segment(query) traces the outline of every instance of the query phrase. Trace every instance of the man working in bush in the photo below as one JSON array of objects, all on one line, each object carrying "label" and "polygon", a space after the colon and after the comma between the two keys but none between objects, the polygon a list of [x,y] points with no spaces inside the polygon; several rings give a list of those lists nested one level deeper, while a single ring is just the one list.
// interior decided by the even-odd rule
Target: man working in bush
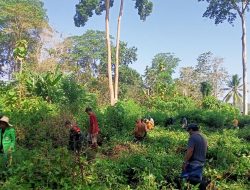
[{"label": "man working in bush", "polygon": [[15,140],[16,142],[15,130],[9,122],[9,118],[5,116],[2,116],[0,120],[0,154],[3,154],[3,164],[6,166],[11,165],[12,159],[12,153],[14,152],[15,148]]},{"label": "man working in bush", "polygon": [[143,120],[144,119],[138,119],[136,122],[136,127],[135,125],[134,133],[135,141],[140,141],[144,140],[145,136],[146,138],[147,132],[148,130],[146,125]]},{"label": "man working in bush", "polygon": [[85,111],[89,116],[89,126],[88,135],[88,139],[91,143],[91,147],[93,148],[97,148],[97,138],[100,130],[99,129],[96,115],[94,113],[91,108],[90,109],[89,107],[85,109]]},{"label": "man working in bush", "polygon": [[80,129],[76,124],[72,125],[72,124],[68,119],[65,123],[65,127],[69,128],[69,150],[76,151],[76,152],[80,152],[82,147],[82,141],[83,139],[82,134]]},{"label": "man working in bush", "polygon": [[198,183],[201,182],[203,169],[206,158],[207,148],[207,141],[203,135],[199,132],[199,128],[197,124],[190,124],[187,126],[187,130],[190,136],[188,141],[188,145],[186,154],[184,159],[181,177],[182,178],[186,179],[191,182],[193,181]]}]

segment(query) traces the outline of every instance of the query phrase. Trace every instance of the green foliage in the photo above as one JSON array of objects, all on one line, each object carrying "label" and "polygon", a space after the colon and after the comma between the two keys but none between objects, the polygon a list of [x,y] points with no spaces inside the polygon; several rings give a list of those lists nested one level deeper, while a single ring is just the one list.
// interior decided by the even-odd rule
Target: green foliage
[{"label": "green foliage", "polygon": [[209,127],[214,128],[220,128],[224,126],[226,122],[226,115],[219,111],[206,111],[202,113],[203,115],[203,123],[205,124]]},{"label": "green foliage", "polygon": [[220,108],[221,104],[221,102],[213,96],[207,96],[203,99],[202,103],[202,107],[205,109],[207,109],[218,110]]},{"label": "green foliage", "polygon": [[[97,15],[101,15],[104,10],[105,12],[105,0],[81,0],[76,6],[76,13],[74,17],[74,22],[76,27],[86,26],[85,25],[89,18],[93,16],[94,12]],[[139,14],[141,20],[145,21],[147,16],[149,16],[151,13],[153,8],[153,4],[151,1],[147,0],[134,0],[135,2],[135,8],[138,9],[138,16]],[[112,7],[114,2],[114,0],[110,0],[110,7]]]},{"label": "green foliage", "polygon": [[[78,27],[83,26],[85,25],[89,18],[90,17],[92,17],[94,13],[97,15],[101,15],[101,14],[105,9],[105,0],[81,0],[76,6],[76,13],[74,17],[74,21],[76,26]],[[110,7],[114,6],[113,5],[114,0],[111,0],[110,3]]]},{"label": "green foliage", "polygon": [[119,130],[118,131],[122,130],[129,131],[133,130],[133,129],[135,125],[135,121],[140,118],[141,118],[145,110],[134,102],[130,100],[126,101],[122,101],[118,102],[115,106],[111,106],[107,108],[105,115],[106,115],[106,124],[109,129],[109,127],[112,128]]},{"label": "green foliage", "polygon": [[176,97],[166,100],[165,101],[159,98],[155,99],[154,99],[150,102],[151,108],[152,110],[156,110],[161,111],[166,113],[170,112],[172,116],[181,111],[188,110],[195,108],[196,104],[191,98],[180,96],[176,96]]},{"label": "green foliage", "polygon": [[239,92],[242,91],[242,86],[244,85],[240,85],[240,82],[241,78],[236,74],[237,75],[233,75],[231,80],[229,81],[228,82],[227,86],[229,87],[223,89],[228,91],[228,92],[224,98],[223,100],[226,102],[228,102],[232,97],[233,101],[233,105],[235,106],[240,104],[241,102],[242,104],[242,94]]},{"label": "green foliage", "polygon": [[28,92],[35,96],[40,96],[45,100],[49,102],[57,102],[62,98],[63,94],[63,92],[60,85],[62,77],[63,76],[59,69],[59,67],[58,66],[54,72],[49,71],[45,73],[40,74],[38,73],[28,73],[28,78],[26,78],[26,85]]},{"label": "green foliage", "polygon": [[79,112],[81,108],[84,108],[90,105],[91,105],[92,109],[96,107],[96,100],[94,95],[86,92],[86,91],[83,87],[78,84],[74,76],[66,76],[62,78],[61,84],[61,88],[62,90],[64,95],[62,101],[63,107],[67,107],[68,110],[75,114],[75,113]]},{"label": "green foliage", "polygon": [[16,43],[16,47],[13,52],[14,57],[18,60],[23,60],[26,56],[28,52],[27,50],[28,46],[28,42],[25,40],[21,40]]},{"label": "green foliage", "polygon": [[19,71],[20,66],[19,68],[16,64],[15,58],[23,59],[29,50],[29,55],[27,58],[27,62],[34,62],[37,58],[37,51],[40,46],[40,36],[41,32],[49,28],[47,23],[47,19],[46,12],[43,6],[43,2],[39,0],[2,0],[0,3],[1,10],[0,11],[0,26],[1,30],[0,39],[0,55],[1,63],[11,68],[3,74],[13,74],[13,70],[15,72]]},{"label": "green foliage", "polygon": [[238,137],[243,139],[249,142],[250,142],[250,129],[249,124],[247,127],[243,128],[240,130],[239,129],[238,136]]},{"label": "green foliage", "polygon": [[[28,153],[29,157],[25,158],[24,156],[18,155],[22,157],[19,161],[14,164],[12,168],[9,169],[4,177],[7,178],[5,182],[0,189],[11,189],[15,188],[22,189],[38,189],[42,188],[51,189],[62,189],[68,188],[73,186],[72,180],[73,170],[73,161],[72,157],[67,150],[63,148],[51,151],[43,147],[41,150],[32,151],[33,154]],[[3,175],[2,170],[1,173]]]},{"label": "green foliage", "polygon": [[150,91],[151,91],[151,94],[156,95],[162,95],[162,96],[171,94],[173,90],[172,91],[172,86],[173,82],[172,75],[174,73],[174,69],[176,68],[180,61],[180,59],[175,57],[173,54],[169,53],[160,53],[156,55],[155,56],[152,61],[152,65],[151,67],[147,67],[145,73],[145,84]]},{"label": "green foliage", "polygon": [[212,85],[208,82],[202,82],[201,85],[200,90],[202,94],[203,98],[204,97],[211,95],[212,89]]},{"label": "green foliage", "polygon": [[211,19],[215,19],[215,24],[224,23],[222,22],[226,20],[231,24],[233,24],[237,16],[238,10],[243,12],[244,12],[249,9],[248,8],[249,2],[246,3],[246,6],[243,7],[241,11],[239,6],[240,3],[245,1],[232,1],[222,0],[218,1],[208,0],[197,0],[200,1],[207,1],[209,4],[207,8],[207,9],[203,15],[203,17],[208,17]]},{"label": "green foliage", "polygon": [[248,115],[244,115],[246,116],[240,116],[239,119],[239,127],[241,127],[241,128],[246,126],[250,126],[250,116]]}]

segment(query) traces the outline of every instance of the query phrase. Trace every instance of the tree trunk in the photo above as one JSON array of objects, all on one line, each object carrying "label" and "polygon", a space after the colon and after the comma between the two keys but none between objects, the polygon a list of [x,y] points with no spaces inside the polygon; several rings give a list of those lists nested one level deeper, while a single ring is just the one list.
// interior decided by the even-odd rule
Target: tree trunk
[{"label": "tree trunk", "polygon": [[108,76],[109,84],[110,98],[110,102],[112,106],[115,104],[114,97],[114,93],[112,77],[112,71],[111,48],[110,40],[109,23],[109,16],[110,4],[110,0],[106,0],[106,15],[105,19],[106,31],[106,42],[108,57]]},{"label": "tree trunk", "polygon": [[121,0],[120,5],[120,9],[118,18],[117,27],[116,45],[116,55],[115,72],[115,92],[114,97],[116,103],[118,100],[118,91],[119,75],[119,59],[120,37],[120,31],[121,19],[123,12],[123,6],[124,0]]},{"label": "tree trunk", "polygon": [[247,82],[247,55],[246,38],[246,19],[245,14],[244,12],[241,16],[242,30],[242,57],[243,75],[243,111],[244,115],[247,115],[248,113],[248,99],[247,92],[248,92],[247,88],[248,83]]}]

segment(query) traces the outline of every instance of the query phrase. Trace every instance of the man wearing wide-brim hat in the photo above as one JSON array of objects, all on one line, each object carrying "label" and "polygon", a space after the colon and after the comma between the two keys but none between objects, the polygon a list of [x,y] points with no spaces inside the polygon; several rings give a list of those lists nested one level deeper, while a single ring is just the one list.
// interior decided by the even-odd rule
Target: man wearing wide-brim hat
[{"label": "man wearing wide-brim hat", "polygon": [[0,118],[0,157],[4,156],[3,157],[4,163],[6,165],[11,165],[12,159],[12,154],[15,150],[15,140],[16,142],[15,130],[9,122],[9,118],[5,116],[4,116]]}]

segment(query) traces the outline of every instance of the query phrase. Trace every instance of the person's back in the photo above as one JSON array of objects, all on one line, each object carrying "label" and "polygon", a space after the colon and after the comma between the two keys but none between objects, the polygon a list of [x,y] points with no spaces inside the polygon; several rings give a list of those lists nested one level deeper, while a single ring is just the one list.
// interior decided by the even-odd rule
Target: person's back
[{"label": "person's back", "polygon": [[136,125],[134,132],[135,138],[137,138],[139,140],[145,137],[147,132],[147,131],[145,123],[140,120],[137,120]]},{"label": "person's back", "polygon": [[195,133],[191,135],[189,139],[188,146],[189,147],[193,146],[194,147],[193,154],[189,161],[190,162],[198,161],[199,162],[204,163],[206,159],[207,147],[207,140],[199,133]]},{"label": "person's back", "polygon": [[72,125],[70,121],[66,121],[64,125],[70,129],[69,132],[69,150],[76,151],[80,152],[79,151],[81,150],[83,137],[82,138],[82,134],[80,128],[75,124]]},{"label": "person's back", "polygon": [[153,125],[152,121],[147,119],[145,122],[146,126],[148,130],[152,130],[154,127],[154,123]]}]

